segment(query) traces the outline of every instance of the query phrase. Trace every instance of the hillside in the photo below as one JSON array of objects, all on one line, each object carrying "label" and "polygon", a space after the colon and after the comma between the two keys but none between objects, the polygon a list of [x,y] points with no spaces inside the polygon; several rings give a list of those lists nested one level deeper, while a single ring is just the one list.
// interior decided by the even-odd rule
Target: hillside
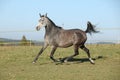
[{"label": "hillside", "polygon": [[[20,45],[21,40],[16,40],[4,38],[0,38],[0,44],[5,45],[11,45],[9,46],[14,45]],[[43,45],[43,42],[38,41],[34,40],[30,41],[32,40],[26,40],[28,41],[27,44],[28,42],[31,46],[31,44],[34,45],[32,44],[39,46],[39,45]]]},{"label": "hillside", "polygon": [[16,40],[4,38],[0,38],[0,42],[19,42],[21,40]]}]

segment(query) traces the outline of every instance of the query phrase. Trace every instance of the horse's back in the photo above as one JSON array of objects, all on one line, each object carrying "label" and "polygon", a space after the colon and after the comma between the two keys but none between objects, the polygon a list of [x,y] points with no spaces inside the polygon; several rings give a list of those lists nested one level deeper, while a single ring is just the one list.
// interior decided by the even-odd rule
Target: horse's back
[{"label": "horse's back", "polygon": [[83,31],[79,29],[71,29],[69,30],[63,30],[61,31],[57,40],[58,45],[61,47],[66,47],[76,44],[81,44],[85,42],[87,38],[86,35],[87,34]]},{"label": "horse's back", "polygon": [[67,30],[64,30],[64,33],[68,34],[68,36],[71,35],[69,36],[74,35],[75,36],[76,34],[77,37],[87,39],[86,32],[80,29],[71,29]]},{"label": "horse's back", "polygon": [[86,32],[80,29],[72,29],[69,31],[73,31],[74,36],[73,40],[74,38],[74,44],[81,44],[85,43],[87,39]]}]

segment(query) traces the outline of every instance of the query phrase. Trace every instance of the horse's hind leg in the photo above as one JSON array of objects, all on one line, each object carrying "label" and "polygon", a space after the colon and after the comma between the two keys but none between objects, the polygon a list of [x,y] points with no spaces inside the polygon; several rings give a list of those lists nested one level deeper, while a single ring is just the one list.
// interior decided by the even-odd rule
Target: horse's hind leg
[{"label": "horse's hind leg", "polygon": [[91,63],[94,64],[94,62],[91,57],[90,54],[88,47],[87,49],[84,45],[80,47],[82,49],[86,52]]},{"label": "horse's hind leg", "polygon": [[[78,48],[79,49],[78,45],[74,45],[74,54],[70,56],[63,60],[64,62],[66,62],[79,54]],[[64,60],[65,60],[66,61],[64,61]]]}]

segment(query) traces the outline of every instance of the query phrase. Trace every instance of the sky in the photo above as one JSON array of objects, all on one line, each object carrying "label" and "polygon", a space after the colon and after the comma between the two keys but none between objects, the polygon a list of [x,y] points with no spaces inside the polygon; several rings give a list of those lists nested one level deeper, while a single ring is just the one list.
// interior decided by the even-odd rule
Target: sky
[{"label": "sky", "polygon": [[76,28],[84,30],[86,30],[87,26],[87,21],[89,21],[93,24],[97,26],[96,27],[100,32],[101,33],[93,34],[91,37],[88,33],[88,40],[91,41],[116,41],[120,40],[120,0],[0,0],[0,38],[20,39],[21,39],[23,35],[25,35],[27,39],[44,41],[44,34],[45,32],[43,27],[40,31],[36,31],[35,29],[39,19],[39,13],[43,14],[47,13],[49,18],[57,25],[61,26],[65,29],[69,29]]}]

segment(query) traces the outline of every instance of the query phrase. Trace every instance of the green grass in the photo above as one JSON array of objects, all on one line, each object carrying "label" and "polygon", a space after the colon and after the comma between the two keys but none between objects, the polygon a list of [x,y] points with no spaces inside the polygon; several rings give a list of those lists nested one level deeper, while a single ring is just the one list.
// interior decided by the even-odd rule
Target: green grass
[{"label": "green grass", "polygon": [[[50,49],[50,47],[47,48],[44,52],[39,58],[37,62],[38,63],[32,64],[32,61],[39,51],[41,47],[39,46],[15,46],[9,47],[11,46],[5,47],[6,46],[0,47],[0,80],[120,80],[120,45],[86,45],[90,50],[92,58],[96,59],[95,60],[95,65],[90,64],[90,62],[86,60],[84,62],[76,61],[69,62],[60,64],[57,64],[51,61],[49,57]],[[73,54],[73,49],[72,47],[64,49],[65,48],[58,48],[54,56],[56,58],[62,58]],[[88,57],[87,56],[86,53],[81,50],[79,50],[80,54],[74,59],[81,59],[83,60]]]}]

